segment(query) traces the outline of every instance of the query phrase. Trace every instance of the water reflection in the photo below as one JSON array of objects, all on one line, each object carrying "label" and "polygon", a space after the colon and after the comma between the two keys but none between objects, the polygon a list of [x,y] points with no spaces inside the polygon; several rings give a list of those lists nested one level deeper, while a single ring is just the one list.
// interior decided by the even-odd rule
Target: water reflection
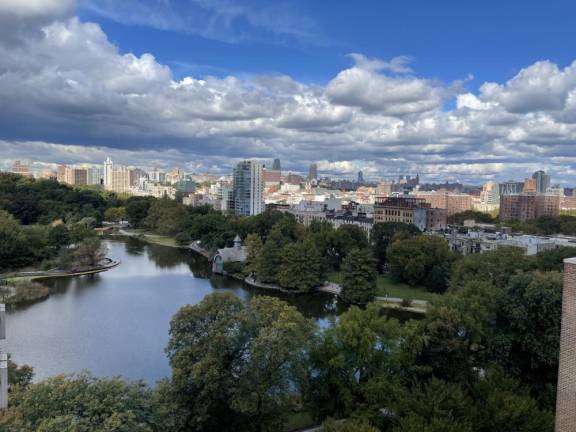
[{"label": "water reflection", "polygon": [[121,265],[109,271],[96,275],[69,278],[51,279],[44,281],[50,288],[51,296],[42,302],[14,309],[8,313],[8,339],[0,344],[1,349],[11,352],[16,362],[35,366],[38,379],[61,373],[70,373],[88,369],[98,376],[122,375],[134,379],[144,379],[150,383],[167,376],[170,372],[164,350],[167,343],[170,320],[181,306],[199,303],[205,296],[215,292],[230,292],[244,300],[260,295],[274,296],[288,302],[296,307],[306,316],[314,319],[323,327],[346,308],[329,295],[323,294],[299,296],[248,287],[240,281],[211,274],[209,264],[205,258],[190,251],[155,245],[148,245],[137,239],[128,239],[124,241],[107,241],[111,258],[121,259]]}]

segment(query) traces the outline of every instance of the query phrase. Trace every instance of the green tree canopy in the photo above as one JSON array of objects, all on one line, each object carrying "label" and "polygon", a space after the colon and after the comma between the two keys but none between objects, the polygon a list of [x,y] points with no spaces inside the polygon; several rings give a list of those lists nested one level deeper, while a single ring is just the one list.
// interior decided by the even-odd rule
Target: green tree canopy
[{"label": "green tree canopy", "polygon": [[171,321],[170,340],[167,351],[172,368],[172,397],[184,417],[184,430],[221,431],[275,431],[281,429],[292,401],[289,390],[302,379],[305,373],[304,367],[307,347],[311,340],[314,327],[312,322],[304,318],[296,309],[277,299],[269,297],[256,297],[247,304],[228,293],[209,295],[199,304],[182,308]]},{"label": "green tree canopy", "polygon": [[324,280],[326,266],[325,261],[316,248],[312,240],[306,240],[300,242],[289,244],[284,247],[282,254],[282,259],[279,271],[278,277],[279,285],[285,288],[301,291],[309,291],[321,284]]},{"label": "green tree canopy", "polygon": [[344,260],[342,266],[342,283],[341,298],[348,303],[357,304],[366,304],[372,300],[375,294],[377,277],[375,261],[368,249],[363,250],[355,249],[350,252]]},{"label": "green tree canopy", "polygon": [[372,228],[370,240],[372,246],[373,254],[377,261],[378,270],[382,271],[383,266],[387,261],[387,250],[392,241],[395,236],[399,236],[404,239],[420,234],[420,230],[415,225],[398,222],[388,222],[384,223],[375,223]]},{"label": "green tree canopy", "polygon": [[18,387],[10,396],[12,405],[0,419],[0,428],[4,426],[11,431],[30,431],[53,432],[71,431],[118,432],[159,432],[169,429],[171,420],[162,414],[162,409],[156,401],[151,390],[140,382],[128,382],[118,378],[106,379],[98,379],[86,374],[73,376],[57,376],[36,384],[32,384],[25,388]]},{"label": "green tree canopy", "polygon": [[455,258],[446,241],[442,238],[435,236],[421,235],[400,241],[396,241],[391,244],[388,249],[387,254],[390,265],[390,270],[393,275],[402,281],[404,281],[411,285],[422,285],[426,286],[428,290],[435,292],[444,292],[446,289],[449,275],[450,267]]}]

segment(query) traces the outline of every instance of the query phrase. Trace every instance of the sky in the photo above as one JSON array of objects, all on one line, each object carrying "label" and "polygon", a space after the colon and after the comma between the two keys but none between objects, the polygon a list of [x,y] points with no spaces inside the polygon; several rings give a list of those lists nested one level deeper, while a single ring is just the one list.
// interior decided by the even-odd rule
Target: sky
[{"label": "sky", "polygon": [[574,1],[486,0],[482,2],[411,0],[395,1],[291,0],[0,0],[0,170],[19,158],[33,163],[36,169],[56,163],[101,163],[108,155],[119,164],[166,167],[179,166],[194,172],[228,173],[238,160],[281,158],[284,171],[306,172],[309,163],[317,163],[321,174],[354,178],[360,169],[368,180],[418,172],[425,181],[459,181],[467,184],[495,180],[522,179],[540,168],[550,172],[553,183],[576,186],[576,69]]}]

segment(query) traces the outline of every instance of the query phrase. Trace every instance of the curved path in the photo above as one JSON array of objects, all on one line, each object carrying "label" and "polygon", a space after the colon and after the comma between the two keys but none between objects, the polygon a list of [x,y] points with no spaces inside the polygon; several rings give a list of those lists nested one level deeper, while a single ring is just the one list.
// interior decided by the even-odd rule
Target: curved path
[{"label": "curved path", "polygon": [[39,271],[19,272],[7,275],[0,275],[0,279],[27,278],[35,279],[38,278],[64,277],[71,276],[76,276],[99,273],[114,268],[120,264],[120,260],[113,260],[109,258],[106,258],[106,263],[100,266],[88,269],[70,271],[66,270],[60,270],[56,269],[45,271]]}]

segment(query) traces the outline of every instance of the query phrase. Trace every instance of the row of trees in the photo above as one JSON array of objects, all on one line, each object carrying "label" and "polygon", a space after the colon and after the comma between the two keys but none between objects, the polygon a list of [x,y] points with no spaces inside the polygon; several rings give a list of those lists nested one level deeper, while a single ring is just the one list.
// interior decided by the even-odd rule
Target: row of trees
[{"label": "row of trees", "polygon": [[[322,331],[293,307],[277,299],[259,296],[246,303],[228,293],[212,294],[196,305],[183,307],[171,321],[169,343],[166,349],[173,375],[153,389],[120,380],[99,380],[86,376],[53,379],[37,384],[15,387],[11,407],[0,421],[9,430],[184,431],[284,431],[292,413],[308,413],[318,422],[326,422],[326,431],[447,432],[490,432],[495,431],[552,432],[561,314],[561,276],[550,269],[533,270],[531,261],[513,249],[504,249],[465,258],[455,262],[447,293],[432,304],[424,320],[401,323],[382,315],[380,307],[372,303],[365,308],[352,307]],[[326,421],[330,419],[349,419],[345,422]]]}]

